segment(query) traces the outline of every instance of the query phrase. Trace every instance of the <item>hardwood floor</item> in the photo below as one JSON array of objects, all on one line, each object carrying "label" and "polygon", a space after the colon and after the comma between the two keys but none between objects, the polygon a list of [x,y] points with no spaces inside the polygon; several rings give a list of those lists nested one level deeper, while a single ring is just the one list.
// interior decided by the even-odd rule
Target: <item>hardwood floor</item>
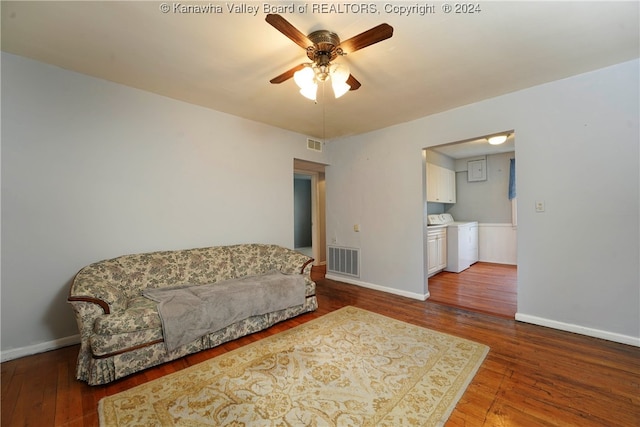
[{"label": "hardwood floor", "polygon": [[443,304],[478,312],[500,316],[512,319],[515,318],[517,306],[517,267],[512,265],[485,263],[480,262],[474,264],[470,268],[459,273],[441,272],[428,279],[428,287],[430,294],[429,301]]},{"label": "hardwood floor", "polygon": [[522,323],[509,319],[472,312],[436,303],[424,302],[325,279],[317,279],[318,310],[278,324],[267,330],[136,374],[107,385],[92,387],[74,379],[74,366],[78,347],[74,346],[2,363],[2,426],[98,426],[97,405],[101,398],[185,368],[210,358],[318,317],[347,305],[355,306],[414,324],[484,343],[492,349],[447,422],[447,427],[466,426],[577,426],[581,427],[622,426],[636,427],[640,425],[640,348],[625,345]]}]

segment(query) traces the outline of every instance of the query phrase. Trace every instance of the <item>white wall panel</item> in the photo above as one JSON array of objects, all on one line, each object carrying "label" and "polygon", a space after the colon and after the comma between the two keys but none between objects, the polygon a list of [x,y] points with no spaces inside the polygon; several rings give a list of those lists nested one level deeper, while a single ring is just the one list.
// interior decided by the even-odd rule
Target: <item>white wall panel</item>
[{"label": "white wall panel", "polygon": [[517,229],[510,224],[501,224],[479,223],[478,227],[479,251],[479,261],[484,262],[517,265]]}]

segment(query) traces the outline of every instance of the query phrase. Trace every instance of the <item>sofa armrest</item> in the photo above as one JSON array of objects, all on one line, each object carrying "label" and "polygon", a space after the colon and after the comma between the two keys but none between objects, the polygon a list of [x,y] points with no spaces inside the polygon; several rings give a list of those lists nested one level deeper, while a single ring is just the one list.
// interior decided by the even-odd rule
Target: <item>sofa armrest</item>
[{"label": "sofa armrest", "polygon": [[282,272],[288,274],[295,274],[310,275],[310,274],[314,259],[294,250],[284,248],[280,248],[277,258],[278,269]]},{"label": "sofa armrest", "polygon": [[87,286],[73,282],[68,300],[70,302],[87,302],[96,304],[103,308],[104,314],[108,314],[125,310],[127,305],[127,299],[125,294],[113,286],[102,283],[93,283]]},{"label": "sofa armrest", "polygon": [[313,264],[314,258],[309,258],[302,266],[300,270],[300,274],[306,275],[310,275]]}]

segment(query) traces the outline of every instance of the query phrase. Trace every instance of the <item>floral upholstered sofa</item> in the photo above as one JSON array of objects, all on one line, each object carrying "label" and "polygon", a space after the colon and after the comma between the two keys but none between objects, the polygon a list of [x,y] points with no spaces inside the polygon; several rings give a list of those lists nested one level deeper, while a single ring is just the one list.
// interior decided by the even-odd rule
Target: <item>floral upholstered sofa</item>
[{"label": "floral upholstered sofa", "polygon": [[[312,258],[287,248],[275,245],[257,244],[235,245],[128,255],[94,263],[83,268],[76,275],[72,283],[68,300],[75,312],[81,338],[81,344],[77,364],[76,377],[92,385],[107,383],[141,370],[265,329],[278,322],[317,309],[315,285],[310,276]],[[269,272],[297,276],[301,304],[245,318],[172,349],[165,345],[163,334],[163,321],[159,315],[157,302],[142,295],[147,289],[171,288],[186,285],[221,286],[247,277],[265,275]]]}]

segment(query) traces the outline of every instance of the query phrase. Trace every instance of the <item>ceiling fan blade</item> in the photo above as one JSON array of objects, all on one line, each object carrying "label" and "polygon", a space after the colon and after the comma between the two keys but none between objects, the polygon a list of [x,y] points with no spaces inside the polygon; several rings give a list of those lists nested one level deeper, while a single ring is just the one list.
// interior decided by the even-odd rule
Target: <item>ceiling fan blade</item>
[{"label": "ceiling fan blade", "polygon": [[285,19],[281,16],[277,14],[268,14],[265,19],[267,22],[295,43],[304,49],[314,44],[305,35],[297,29]]},{"label": "ceiling fan blade", "polygon": [[356,90],[360,88],[361,84],[351,73],[349,76],[349,77],[346,82],[351,88],[349,89],[352,91]]},{"label": "ceiling fan blade", "polygon": [[278,84],[283,82],[293,77],[294,73],[304,68],[306,64],[303,63],[296,66],[276,77],[270,80],[270,83],[274,84]]},{"label": "ceiling fan blade", "polygon": [[341,43],[340,46],[346,53],[350,53],[387,39],[393,36],[393,27],[385,23],[383,23],[351,38]]}]

